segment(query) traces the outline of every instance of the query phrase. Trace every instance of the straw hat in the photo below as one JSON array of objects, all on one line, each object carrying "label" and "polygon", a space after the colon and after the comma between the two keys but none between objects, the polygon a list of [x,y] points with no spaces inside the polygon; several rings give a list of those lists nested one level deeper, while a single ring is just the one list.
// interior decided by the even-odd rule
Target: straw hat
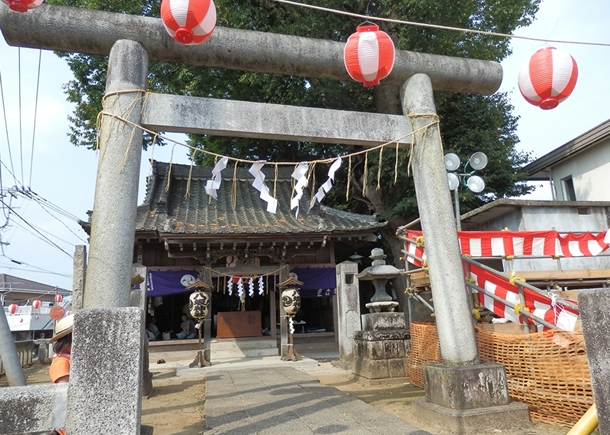
[{"label": "straw hat", "polygon": [[73,328],[74,316],[71,314],[63,318],[58,321],[55,326],[54,335],[48,342],[54,342],[64,337],[72,332]]}]

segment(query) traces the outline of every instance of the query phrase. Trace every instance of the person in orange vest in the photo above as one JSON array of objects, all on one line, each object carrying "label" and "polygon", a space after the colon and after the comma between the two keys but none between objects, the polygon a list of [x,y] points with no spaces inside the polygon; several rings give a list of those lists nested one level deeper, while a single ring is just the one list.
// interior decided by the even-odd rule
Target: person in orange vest
[{"label": "person in orange vest", "polygon": [[[60,383],[69,382],[70,368],[70,361],[72,345],[73,315],[71,314],[58,321],[55,326],[54,335],[49,341],[53,343],[53,350],[54,354],[51,365],[49,370],[49,374],[53,383]],[[57,430],[56,433],[60,435],[65,435],[65,430]]]}]

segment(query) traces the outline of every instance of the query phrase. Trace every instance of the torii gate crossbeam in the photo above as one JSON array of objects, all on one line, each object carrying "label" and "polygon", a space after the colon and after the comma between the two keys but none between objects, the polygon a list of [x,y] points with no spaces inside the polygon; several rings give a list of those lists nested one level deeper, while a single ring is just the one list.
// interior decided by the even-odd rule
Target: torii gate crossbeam
[{"label": "torii gate crossbeam", "polygon": [[[343,58],[344,43],[325,40],[253,31],[218,27],[205,43],[195,46],[187,46],[177,43],[167,34],[160,19],[80,8],[51,5],[45,3],[37,8],[19,15],[6,8],[0,8],[0,29],[9,45],[97,55],[108,55],[114,43],[122,39],[139,42],[146,48],[150,61],[166,61],[180,64],[290,75],[346,81],[352,81],[345,69]],[[397,49],[394,67],[390,75],[381,82],[385,85],[400,86],[411,76],[417,73],[425,74],[430,78],[434,90],[475,93],[489,95],[498,90],[502,80],[502,66],[497,62],[428,54]]]}]

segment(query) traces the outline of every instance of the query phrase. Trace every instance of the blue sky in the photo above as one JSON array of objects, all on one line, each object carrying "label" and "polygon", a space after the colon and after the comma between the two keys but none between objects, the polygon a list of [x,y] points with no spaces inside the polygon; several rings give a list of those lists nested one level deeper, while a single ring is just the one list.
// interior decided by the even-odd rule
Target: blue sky
[{"label": "blue sky", "polygon": [[[9,169],[2,167],[2,185],[4,189],[23,184],[45,199],[83,220],[87,219],[86,211],[92,209],[97,165],[97,153],[71,146],[68,140],[68,117],[73,109],[65,100],[62,87],[72,76],[65,63],[51,52],[42,52],[42,56],[33,158],[31,163],[39,50],[20,49],[21,63],[17,62],[19,49],[9,46],[0,37],[0,63],[10,144],[10,156],[3,121],[0,117],[0,157]],[[518,132],[521,142],[518,147],[539,157],[610,118],[606,96],[610,94],[608,72],[610,47],[524,41],[514,39],[512,45],[514,54],[503,62],[504,78],[500,91],[509,92],[516,113],[520,118]],[[11,223],[1,233],[3,244],[0,259],[0,273],[6,273],[68,289],[72,288],[72,255],[76,244],[85,244],[86,235],[75,221],[56,213],[52,216],[36,202],[8,196],[4,198],[17,213],[70,255],[44,241],[25,223]],[[555,39],[610,43],[610,1],[590,0],[585,3],[572,0],[544,0],[533,26],[516,31],[518,35]],[[535,51],[546,46],[553,46],[568,51],[575,59],[579,68],[579,79],[573,94],[554,110],[544,111],[527,103],[520,95],[517,85],[518,70]],[[154,152],[155,159],[169,161],[170,149],[157,147]],[[150,170],[147,162],[151,151],[144,153],[140,179],[144,179]],[[178,147],[174,153],[174,162],[186,163],[185,151]],[[541,188],[530,198],[551,199],[548,188]],[[21,140],[19,133],[19,79],[21,75]],[[140,184],[140,202],[144,192]],[[0,225],[6,222],[2,215]],[[15,179],[8,171],[15,173]]]}]

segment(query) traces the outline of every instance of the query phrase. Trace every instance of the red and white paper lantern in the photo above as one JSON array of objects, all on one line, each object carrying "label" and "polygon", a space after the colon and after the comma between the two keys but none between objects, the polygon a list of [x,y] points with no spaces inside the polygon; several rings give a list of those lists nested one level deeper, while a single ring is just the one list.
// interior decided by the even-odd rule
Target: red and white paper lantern
[{"label": "red and white paper lantern", "polygon": [[67,310],[65,313],[65,316],[70,316],[72,314],[71,310]]},{"label": "red and white paper lantern", "polygon": [[39,309],[41,306],[41,301],[37,299],[32,302],[32,307],[35,309]]},{"label": "red and white paper lantern", "polygon": [[11,10],[18,12],[25,12],[29,10],[29,9],[33,9],[39,6],[43,3],[43,0],[2,0],[2,2],[8,5]]},{"label": "red and white paper lantern", "polygon": [[61,294],[57,294],[55,297],[56,302],[59,303],[63,301],[63,296]]},{"label": "red and white paper lantern", "polygon": [[364,84],[364,86],[370,86],[379,85],[380,81],[389,75],[394,65],[395,51],[393,42],[387,33],[379,31],[379,27],[375,25],[366,25],[357,28],[357,32],[349,37],[344,50],[344,62],[348,73],[355,80]]},{"label": "red and white paper lantern", "polygon": [[182,44],[191,45],[199,44],[205,41],[212,33],[216,24],[216,9],[213,0],[162,0],[161,9],[161,15],[162,21],[167,31],[171,37]]},{"label": "red and white paper lantern", "polygon": [[577,64],[569,53],[552,47],[548,47],[539,50],[522,66],[518,79],[519,88],[523,96],[528,102],[545,110],[553,109],[570,95],[575,87],[578,75]]},{"label": "red and white paper lantern", "polygon": [[15,303],[9,305],[9,313],[11,314],[15,314],[17,312],[18,308],[18,307]]}]

